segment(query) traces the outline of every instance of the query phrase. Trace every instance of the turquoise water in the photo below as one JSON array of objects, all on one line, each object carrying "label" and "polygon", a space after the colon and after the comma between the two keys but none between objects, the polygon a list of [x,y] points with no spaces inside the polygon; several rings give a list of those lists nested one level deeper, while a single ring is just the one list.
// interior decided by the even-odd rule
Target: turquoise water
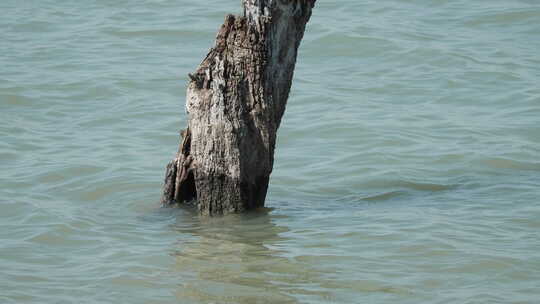
[{"label": "turquoise water", "polygon": [[4,0],[0,2],[0,280],[0,303],[460,303],[537,303],[540,296],[540,3],[536,0],[444,1],[411,0],[391,1],[318,1],[301,47],[292,91],[280,132],[266,210],[251,214],[206,219],[187,210],[160,208],[158,203],[165,166],[177,150],[178,130],[185,126],[184,102],[187,73],[192,72],[205,55],[226,13],[240,13],[239,1],[108,1]]}]

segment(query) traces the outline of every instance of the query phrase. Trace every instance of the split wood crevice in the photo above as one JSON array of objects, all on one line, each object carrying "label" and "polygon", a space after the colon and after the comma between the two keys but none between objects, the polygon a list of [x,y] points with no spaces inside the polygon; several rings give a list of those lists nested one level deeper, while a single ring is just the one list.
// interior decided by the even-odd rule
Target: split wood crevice
[{"label": "split wood crevice", "polygon": [[316,0],[244,0],[244,16],[227,16],[217,35],[215,43],[194,74],[189,74],[190,80],[187,92],[186,108],[188,115],[188,128],[182,132],[182,138],[176,158],[167,165],[162,200],[164,204],[194,202],[201,214],[210,215],[241,212],[263,206],[273,165],[276,134],[284,112],[290,89],[299,45]]}]

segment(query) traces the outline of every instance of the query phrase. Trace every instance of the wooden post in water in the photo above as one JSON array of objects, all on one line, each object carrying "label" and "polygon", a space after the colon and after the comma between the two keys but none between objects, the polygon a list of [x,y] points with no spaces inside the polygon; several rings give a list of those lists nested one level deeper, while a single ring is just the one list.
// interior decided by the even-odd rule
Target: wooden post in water
[{"label": "wooden post in water", "polygon": [[195,202],[201,214],[212,215],[241,212],[264,206],[269,179],[272,170],[276,134],[285,109],[290,89],[299,45],[316,0],[243,0],[244,13],[243,17],[227,15],[217,35],[215,45],[209,52],[196,71],[190,77],[187,93],[186,107],[188,115],[188,128],[182,132],[182,138],[176,158],[167,165],[162,200],[164,204]]}]

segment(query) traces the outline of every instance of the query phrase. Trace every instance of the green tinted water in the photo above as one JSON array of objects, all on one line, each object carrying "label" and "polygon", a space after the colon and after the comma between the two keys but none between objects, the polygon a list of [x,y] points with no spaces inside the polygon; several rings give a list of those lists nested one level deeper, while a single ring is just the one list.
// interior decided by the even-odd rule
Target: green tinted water
[{"label": "green tinted water", "polygon": [[536,303],[540,297],[540,87],[540,4],[536,1],[329,1],[319,0],[301,48],[290,100],[279,135],[276,162],[267,200],[268,209],[254,214],[210,219],[199,218],[188,210],[160,208],[158,203],[165,165],[177,150],[178,130],[185,126],[184,102],[187,73],[192,72],[206,53],[226,13],[239,13],[239,1],[23,1],[5,0],[0,3],[0,265],[0,303]]}]

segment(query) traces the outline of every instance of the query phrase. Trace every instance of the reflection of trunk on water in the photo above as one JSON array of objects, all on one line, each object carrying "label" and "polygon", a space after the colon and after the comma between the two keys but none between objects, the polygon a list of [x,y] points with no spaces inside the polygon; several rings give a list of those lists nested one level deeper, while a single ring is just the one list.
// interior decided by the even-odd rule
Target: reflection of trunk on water
[{"label": "reflection of trunk on water", "polygon": [[[300,263],[287,257],[288,253],[281,245],[291,240],[283,235],[289,231],[286,227],[278,226],[274,223],[273,217],[265,212],[229,216],[221,218],[199,218],[197,223],[188,228],[177,228],[183,234],[191,234],[195,239],[181,242],[175,252],[176,258],[175,272],[179,272],[182,280],[176,294],[179,300],[193,301],[193,303],[258,303],[297,303],[299,295],[311,296],[315,295],[326,298],[330,296],[328,292],[321,290],[320,286],[324,281],[321,272],[304,263]],[[179,219],[180,223],[185,219]]]}]

